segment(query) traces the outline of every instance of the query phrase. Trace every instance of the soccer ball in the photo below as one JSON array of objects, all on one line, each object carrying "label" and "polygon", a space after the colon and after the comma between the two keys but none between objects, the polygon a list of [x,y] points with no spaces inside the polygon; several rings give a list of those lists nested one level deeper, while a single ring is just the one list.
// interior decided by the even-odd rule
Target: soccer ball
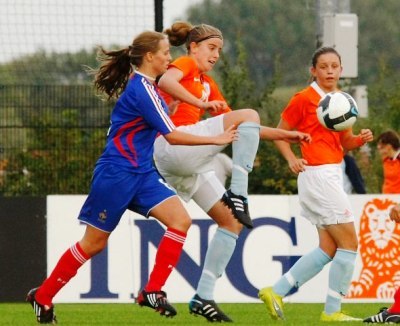
[{"label": "soccer ball", "polygon": [[357,105],[354,99],[347,93],[340,91],[336,92],[332,92],[325,95],[320,101],[318,105],[317,111],[317,116],[320,123],[326,128],[333,131],[340,131],[345,130],[351,128],[356,121],[358,114],[358,110]]}]

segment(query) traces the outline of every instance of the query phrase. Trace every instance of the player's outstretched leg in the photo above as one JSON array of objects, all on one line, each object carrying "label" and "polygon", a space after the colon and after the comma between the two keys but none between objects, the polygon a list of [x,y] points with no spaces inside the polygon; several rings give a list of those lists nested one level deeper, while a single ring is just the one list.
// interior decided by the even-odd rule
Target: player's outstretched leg
[{"label": "player's outstretched leg", "polygon": [[146,306],[151,308],[160,313],[160,315],[168,317],[174,317],[177,313],[176,309],[171,305],[167,299],[167,294],[163,291],[145,292],[147,291],[142,290],[136,299],[136,303],[142,306]]},{"label": "player's outstretched leg", "polygon": [[36,301],[35,295],[38,289],[39,288],[34,288],[29,291],[27,295],[26,300],[28,302],[32,305],[37,321],[38,322],[42,324],[57,324],[56,316],[54,310],[54,306],[48,307],[44,305],[43,305]]},{"label": "player's outstretched leg", "polygon": [[189,303],[189,311],[191,314],[198,315],[205,317],[208,321],[213,322],[233,322],[228,316],[224,314],[220,308],[219,308],[214,300],[206,300],[202,298],[196,294]]},{"label": "player's outstretched leg", "polygon": [[266,287],[262,289],[261,289],[258,294],[259,298],[264,302],[269,313],[272,319],[279,320],[283,320],[285,319],[283,311],[283,303],[282,296],[279,295],[274,292],[272,287]]}]

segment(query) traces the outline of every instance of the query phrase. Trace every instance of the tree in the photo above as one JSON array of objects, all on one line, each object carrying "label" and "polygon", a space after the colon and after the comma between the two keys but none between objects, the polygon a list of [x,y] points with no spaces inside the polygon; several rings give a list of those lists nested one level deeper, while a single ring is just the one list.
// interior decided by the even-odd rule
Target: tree
[{"label": "tree", "polygon": [[[219,1],[205,0],[204,2],[188,9],[188,20],[195,24],[206,23],[219,27],[223,32],[225,40],[224,53],[234,62],[239,55],[236,47],[232,46],[232,40],[241,39],[248,54],[247,63],[250,78],[257,86],[258,93],[269,87],[276,74],[275,60],[281,62],[280,78],[274,91],[295,85],[301,89],[306,83],[311,54],[315,48],[315,14],[312,8],[307,8],[307,4],[313,2],[276,0],[261,1],[235,1],[223,0]],[[377,135],[386,128],[398,130],[400,123],[400,95],[398,78],[400,66],[400,51],[398,15],[400,11],[400,1],[394,0],[383,1],[377,0],[353,0],[351,13],[357,13],[359,20],[359,78],[352,80],[351,84],[368,84],[370,118],[364,119],[360,118],[355,127],[356,131],[368,127]],[[375,155],[374,144],[370,144],[370,157],[366,160],[367,153],[355,153],[360,161],[363,173],[366,177],[368,192],[380,192],[380,185],[382,177],[380,162]],[[269,169],[264,165],[252,172],[252,184],[257,184],[261,191],[261,185],[274,184],[274,177],[277,185],[291,185],[294,179],[281,168],[287,164],[282,165],[269,163],[276,173],[270,180],[268,177]],[[268,111],[273,113],[268,116],[261,114],[265,122],[277,116],[293,92],[286,92],[286,98],[280,103],[269,101]],[[260,155],[268,152],[261,143],[259,151]],[[293,188],[282,186],[280,191],[285,192]],[[268,193],[272,190],[264,187],[264,191]],[[271,98],[276,99],[275,91]]]},{"label": "tree", "polygon": [[[34,194],[86,192],[90,179],[91,169],[104,144],[104,133],[107,127],[110,107],[101,102],[94,94],[89,84],[91,78],[84,72],[84,66],[97,67],[96,50],[88,51],[83,50],[76,53],[48,53],[41,51],[0,66],[0,190],[9,194]],[[192,24],[207,23],[219,27],[224,35],[224,54],[213,73],[223,87],[223,93],[233,109],[251,107],[258,111],[264,125],[275,126],[286,103],[297,90],[307,85],[310,57],[316,46],[314,1],[270,0],[206,0],[188,9],[188,19]],[[400,0],[351,0],[352,11],[359,17],[359,78],[351,80],[351,84],[367,84],[369,92],[369,118],[359,118],[354,131],[368,127],[377,135],[388,128],[398,130],[400,123],[400,83],[398,79],[400,66],[400,51],[398,15],[400,11]],[[296,177],[290,173],[286,163],[271,142],[261,142],[254,171],[250,175],[250,193],[296,193]],[[370,144],[371,153],[369,159],[361,152],[354,153],[360,163],[369,192],[379,192],[382,178],[381,163],[375,153],[375,144]],[[6,162],[7,184],[2,173]],[[77,151],[67,155],[69,146]],[[15,143],[11,151],[4,145]],[[55,179],[60,187],[54,190]],[[96,117],[100,117],[101,122],[96,125]]]},{"label": "tree", "polygon": [[208,23],[221,29],[224,36],[224,51],[230,58],[236,58],[237,54],[234,43],[239,37],[247,50],[248,55],[247,62],[251,78],[261,92],[268,81],[272,79],[275,73],[275,62],[278,57],[286,64],[282,69],[282,83],[287,84],[295,84],[304,81],[304,68],[310,60],[310,53],[315,46],[315,33],[314,28],[315,20],[313,12],[305,6],[303,1],[290,1],[289,6],[287,1],[273,0],[232,1],[228,0],[215,1],[207,0],[202,3],[194,6],[188,10],[188,20],[194,24],[201,23]]},{"label": "tree", "polygon": [[[190,7],[187,13],[188,20],[193,23],[208,23],[221,29],[224,35],[225,41],[224,51],[231,58],[238,57],[232,44],[236,38],[241,38],[249,54],[247,62],[252,80],[256,83],[258,90],[262,90],[264,86],[274,76],[274,62],[278,56],[282,63],[282,82],[285,86],[304,84],[307,78],[307,73],[310,62],[311,55],[316,46],[316,14],[314,6],[315,1],[267,0],[206,0],[201,3]],[[351,0],[351,12],[357,14],[359,19],[359,44],[358,48],[359,64],[359,73],[358,84],[369,84],[375,80],[379,69],[376,64],[381,58],[399,72],[400,66],[400,51],[398,14],[400,10],[400,0]]]},{"label": "tree", "polygon": [[398,73],[390,77],[397,81],[400,70],[400,44],[399,40],[400,30],[400,26],[398,22],[400,9],[400,1],[396,0],[387,0],[383,1],[375,0],[352,0],[352,11],[358,15],[359,21],[359,44],[358,48],[359,64],[359,84],[374,84],[380,74],[380,65],[376,64],[383,61]]},{"label": "tree", "polygon": [[37,85],[77,85],[88,84],[92,78],[85,72],[85,66],[97,67],[96,56],[97,49],[91,51],[82,50],[76,53],[48,53],[42,50],[30,55],[15,60],[7,64],[0,65],[1,84],[6,85]]}]

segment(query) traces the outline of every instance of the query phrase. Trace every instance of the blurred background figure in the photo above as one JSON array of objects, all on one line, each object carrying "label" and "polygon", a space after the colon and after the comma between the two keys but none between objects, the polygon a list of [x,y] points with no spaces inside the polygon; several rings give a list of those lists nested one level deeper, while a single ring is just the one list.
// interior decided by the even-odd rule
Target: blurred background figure
[{"label": "blurred background figure", "polygon": [[377,140],[377,148],[382,160],[383,164],[383,178],[382,193],[387,194],[395,194],[400,193],[400,141],[399,136],[396,132],[392,130],[388,130],[380,135]]},{"label": "blurred background figure", "polygon": [[366,194],[365,183],[363,177],[355,159],[351,153],[352,152],[346,152],[343,158],[342,164],[343,174],[343,184],[345,192],[349,194],[355,193],[358,194]]}]

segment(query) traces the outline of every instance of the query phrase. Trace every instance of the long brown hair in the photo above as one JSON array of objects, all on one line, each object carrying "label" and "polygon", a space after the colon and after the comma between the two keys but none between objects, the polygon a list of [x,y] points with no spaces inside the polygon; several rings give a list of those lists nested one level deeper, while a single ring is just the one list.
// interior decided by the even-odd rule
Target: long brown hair
[{"label": "long brown hair", "polygon": [[169,28],[163,32],[168,35],[168,38],[171,45],[175,46],[179,46],[185,43],[186,48],[189,53],[191,42],[200,43],[200,42],[210,38],[218,38],[223,39],[222,32],[217,28],[213,26],[205,24],[196,25],[194,26],[187,22],[181,21],[177,21]]},{"label": "long brown hair", "polygon": [[160,41],[166,38],[164,34],[152,31],[145,31],[135,37],[131,45],[125,48],[118,50],[114,50],[108,51],[101,47],[99,47],[99,51],[96,59],[101,63],[100,67],[96,70],[88,71],[95,75],[94,80],[94,85],[97,90],[108,95],[108,99],[114,98],[118,98],[125,88],[134,68],[142,65],[145,54],[149,52],[154,53],[158,51]]}]

